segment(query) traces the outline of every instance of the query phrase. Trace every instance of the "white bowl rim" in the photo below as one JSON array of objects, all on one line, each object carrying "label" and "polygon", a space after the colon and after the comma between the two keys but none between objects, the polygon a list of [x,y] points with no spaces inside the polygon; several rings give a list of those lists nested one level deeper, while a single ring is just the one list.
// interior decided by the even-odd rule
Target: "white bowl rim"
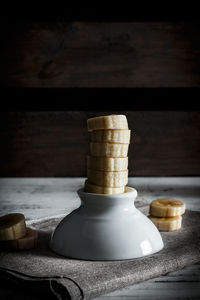
[{"label": "white bowl rim", "polygon": [[121,197],[125,198],[130,197],[132,195],[134,195],[134,197],[137,197],[137,191],[136,189],[132,187],[126,186],[125,189],[129,190],[123,193],[111,194],[106,194],[92,193],[86,192],[85,193],[84,188],[79,188],[81,189],[77,190],[77,193],[84,196],[90,197],[91,194],[91,197],[95,196],[99,197],[114,198],[123,198]]}]

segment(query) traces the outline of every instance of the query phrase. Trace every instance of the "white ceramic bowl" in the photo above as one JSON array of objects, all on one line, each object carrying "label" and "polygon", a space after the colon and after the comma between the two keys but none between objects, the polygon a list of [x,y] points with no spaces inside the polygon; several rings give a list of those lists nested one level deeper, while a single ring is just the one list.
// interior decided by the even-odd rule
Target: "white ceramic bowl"
[{"label": "white ceramic bowl", "polygon": [[160,234],[155,225],[143,214],[134,206],[134,201],[137,197],[137,193],[136,189],[130,187],[126,187],[126,193],[108,195],[104,194],[87,193],[82,189],[78,190],[78,194],[81,200],[81,204],[79,208],[75,210],[64,218],[58,225],[52,235],[50,243],[50,248],[57,253],[72,258],[90,260],[116,260],[129,259],[141,257],[155,253],[159,251],[163,248],[163,242]]}]

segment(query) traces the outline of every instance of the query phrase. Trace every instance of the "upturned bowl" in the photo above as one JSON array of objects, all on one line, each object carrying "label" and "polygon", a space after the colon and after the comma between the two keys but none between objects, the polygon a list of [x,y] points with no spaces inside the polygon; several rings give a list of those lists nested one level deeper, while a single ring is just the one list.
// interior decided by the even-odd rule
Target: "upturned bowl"
[{"label": "upturned bowl", "polygon": [[137,196],[137,190],[131,187],[126,187],[125,192],[120,194],[99,194],[84,192],[84,189],[79,189],[77,192],[81,200],[81,206],[63,218],[54,231],[51,237],[50,244],[50,248],[57,253],[70,258],[89,260],[120,260],[137,258],[153,254],[159,251],[163,248],[163,242],[159,231],[149,218],[142,213],[135,207],[134,202]]}]

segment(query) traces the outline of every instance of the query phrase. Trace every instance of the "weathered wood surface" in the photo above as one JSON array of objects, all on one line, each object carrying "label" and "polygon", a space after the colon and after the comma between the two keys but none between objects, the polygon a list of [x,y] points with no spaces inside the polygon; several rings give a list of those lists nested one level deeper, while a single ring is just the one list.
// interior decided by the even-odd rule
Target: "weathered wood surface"
[{"label": "weathered wood surface", "polygon": [[115,113],[126,114],[130,128],[132,132],[131,139],[131,143],[129,147],[129,176],[167,176],[200,175],[200,111],[112,111],[67,111],[13,112],[4,112],[0,113],[0,139],[1,143],[0,152],[0,176],[20,176],[24,177],[51,176],[59,177],[66,176],[86,176],[86,157],[89,152],[89,137],[86,125],[86,120],[91,117]]},{"label": "weathered wood surface", "polygon": [[[38,219],[55,215],[69,213],[80,205],[80,200],[76,191],[83,186],[86,178],[82,177],[68,177],[64,178],[0,178],[0,209],[1,215],[6,213],[19,212],[23,213],[26,217],[26,220]],[[128,185],[137,189],[138,193],[137,201],[145,203],[149,203],[156,198],[169,197],[180,199],[185,202],[188,209],[195,210],[200,210],[200,177],[129,177]]]},{"label": "weathered wood surface", "polygon": [[160,299],[165,300],[171,300],[175,299],[178,300],[199,299],[200,295],[200,263],[187,267],[180,271],[173,272],[161,277],[155,278],[139,284],[111,293],[107,295],[96,298],[94,300],[141,300],[156,300]]},{"label": "weathered wood surface", "polygon": [[[60,214],[66,214],[80,205],[80,201],[75,191],[83,186],[85,178],[0,178],[0,210],[1,214],[16,212],[25,213],[26,221]],[[133,299],[150,300],[177,300],[200,299],[200,264],[195,264],[176,272],[170,273],[165,276],[155,278],[133,286],[96,298],[95,300],[129,300]],[[200,196],[200,177],[153,177],[130,177],[128,185],[135,187],[138,191],[138,200],[149,203],[154,199],[160,197],[173,197],[185,201],[187,209],[197,210],[200,211],[200,204],[199,200]],[[40,296],[26,290],[21,291],[21,288],[15,289],[15,292],[4,285],[0,284],[1,296],[1,300],[8,299],[30,299],[32,300],[41,299],[45,295]]]},{"label": "weathered wood surface", "polygon": [[23,87],[170,87],[196,87],[200,85],[200,22],[105,22],[12,22],[4,23],[2,34],[2,46],[0,51],[1,63],[1,84],[6,86]]},{"label": "weathered wood surface", "polygon": [[189,300],[196,299],[196,300],[200,298],[200,263],[187,267],[180,271],[173,272],[161,277],[155,278],[139,284],[125,288],[119,291],[116,291],[107,295],[96,298],[93,300],[162,300]]}]

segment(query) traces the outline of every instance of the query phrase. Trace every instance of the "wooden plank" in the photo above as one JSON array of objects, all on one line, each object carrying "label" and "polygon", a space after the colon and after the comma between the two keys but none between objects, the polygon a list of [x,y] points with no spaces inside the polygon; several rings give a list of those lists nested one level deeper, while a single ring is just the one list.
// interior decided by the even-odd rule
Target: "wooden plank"
[{"label": "wooden plank", "polygon": [[128,155],[129,155],[129,176],[182,176],[199,175],[200,165],[200,111],[113,111],[38,111],[32,112],[28,111],[4,112],[0,112],[0,138],[1,142],[0,153],[0,176],[23,176],[21,177],[44,176],[86,176],[86,157],[89,152],[89,136],[87,131],[86,120],[91,117],[115,113],[127,115],[129,126],[132,132]]},{"label": "wooden plank", "polygon": [[26,217],[26,220],[38,219],[44,217],[51,216],[59,214],[67,214],[80,205],[80,200],[76,192],[80,188],[83,186],[84,178],[63,179],[57,178],[56,179],[50,178],[27,178],[29,179],[22,178],[4,179],[0,179],[0,211],[4,214],[21,211]]},{"label": "wooden plank", "polygon": [[[71,211],[80,205],[80,200],[76,192],[78,189],[83,187],[85,178],[74,178],[0,178],[0,211],[5,214],[19,211],[25,215],[27,220],[31,220],[35,218],[39,218],[67,213]],[[185,201],[187,209],[200,210],[200,202],[199,204],[200,190],[199,186],[200,178],[198,177],[182,177],[153,178],[145,177],[131,177],[129,180],[129,186],[133,186],[137,189],[138,193],[137,201],[141,201],[145,203],[149,203],[157,197],[173,197]]]},{"label": "wooden plank", "polygon": [[200,22],[194,22],[108,22],[28,22],[15,22],[5,24],[6,31],[2,33],[2,46],[0,51],[1,63],[1,83],[7,86],[26,87],[170,87],[197,87],[200,83]]},{"label": "wooden plank", "polygon": [[110,300],[115,299],[124,300],[139,299],[143,300],[152,299],[156,300],[161,299],[167,300],[172,299],[199,299],[200,293],[200,263],[190,266],[178,271],[170,273],[165,276],[160,276],[162,277],[152,279],[126,288],[95,298],[95,300]]}]

